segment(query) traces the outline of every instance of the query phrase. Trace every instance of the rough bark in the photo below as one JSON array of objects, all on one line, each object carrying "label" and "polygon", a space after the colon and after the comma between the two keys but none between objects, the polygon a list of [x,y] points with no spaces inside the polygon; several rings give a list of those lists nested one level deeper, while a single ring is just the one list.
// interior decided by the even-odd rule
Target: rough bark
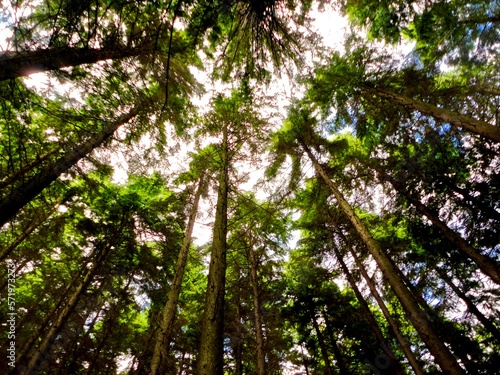
[{"label": "rough bark", "polygon": [[265,363],[264,342],[264,338],[262,326],[262,317],[260,313],[260,304],[258,284],[258,279],[257,270],[258,266],[253,246],[253,242],[252,237],[250,232],[250,243],[248,249],[248,251],[251,268],[250,270],[253,294],[254,320],[254,324],[256,333],[257,355],[257,373],[260,375],[265,375]]},{"label": "rough bark", "polygon": [[500,126],[495,126],[487,122],[479,120],[427,103],[422,102],[398,93],[382,88],[375,88],[363,85],[362,90],[368,94],[371,94],[387,100],[393,103],[417,110],[424,114],[443,121],[450,124],[450,125],[463,128],[469,131],[497,142],[500,142]]},{"label": "rough bark", "polygon": [[228,169],[229,165],[228,150],[228,130],[226,124],[223,129],[223,136],[221,158],[222,165],[219,180],[217,206],[214,225],[214,230],[206,296],[204,313],[202,319],[200,342],[200,348],[198,354],[196,373],[198,375],[223,375],[223,329],[224,307],[226,262],[227,240],[227,217],[228,195]]},{"label": "rough bark", "polygon": [[167,301],[163,309],[159,330],[156,340],[150,370],[150,375],[156,375],[167,357],[167,353],[173,333],[173,330],[181,288],[182,282],[187,261],[192,238],[193,229],[194,227],[203,185],[203,175],[199,179],[187,225],[184,235],[183,240],[176,264],[174,277],[167,297]]},{"label": "rough bark", "polygon": [[413,353],[409,344],[401,333],[396,323],[392,317],[378,291],[373,281],[367,273],[361,261],[355,252],[350,248],[350,252],[354,259],[357,266],[368,285],[373,296],[377,302],[391,328],[392,331],[405,355],[414,371],[416,375],[424,375],[422,367]]},{"label": "rough bark", "polygon": [[31,74],[55,70],[62,68],[94,63],[107,60],[115,60],[152,53],[152,49],[147,47],[136,48],[120,47],[96,49],[92,48],[78,48],[68,47],[16,52],[17,51],[6,51],[0,54],[0,81],[31,75]]},{"label": "rough bark", "polygon": [[19,210],[20,210],[53,182],[62,174],[66,172],[79,161],[110,138],[118,128],[132,119],[140,112],[140,105],[128,112],[118,117],[118,119],[107,124],[102,131],[92,137],[82,144],[67,152],[58,160],[54,163],[42,169],[26,183],[1,201],[0,202],[0,227],[16,215]]},{"label": "rough bark", "polygon": [[305,143],[301,142],[303,147],[314,166],[316,170],[335,197],[341,209],[347,217],[369,251],[380,269],[388,281],[395,294],[399,300],[409,319],[435,359],[444,374],[463,374],[464,372],[453,355],[445,345],[433,328],[426,315],[422,312],[417,303],[399,276],[393,265],[388,258],[377,241],[375,241],[365,226],[358,217],[353,209],[341,193],[336,184],[331,180]]}]

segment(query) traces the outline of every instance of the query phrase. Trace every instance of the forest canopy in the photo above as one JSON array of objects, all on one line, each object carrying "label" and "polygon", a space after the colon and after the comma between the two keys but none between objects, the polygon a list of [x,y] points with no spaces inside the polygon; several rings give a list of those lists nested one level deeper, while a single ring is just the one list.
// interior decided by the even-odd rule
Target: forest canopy
[{"label": "forest canopy", "polygon": [[[500,7],[496,1],[475,1],[271,0],[29,0],[0,2],[0,260],[1,374],[180,374],[209,375],[320,374],[494,374],[500,367]],[[331,28],[342,19],[347,28]]]}]

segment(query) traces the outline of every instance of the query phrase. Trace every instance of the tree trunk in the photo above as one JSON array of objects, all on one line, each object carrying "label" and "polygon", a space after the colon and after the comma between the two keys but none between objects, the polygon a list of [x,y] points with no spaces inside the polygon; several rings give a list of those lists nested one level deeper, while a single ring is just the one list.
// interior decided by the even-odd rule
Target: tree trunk
[{"label": "tree trunk", "polygon": [[133,277],[129,277],[126,285],[120,291],[120,297],[116,304],[112,307],[108,315],[109,316],[104,325],[104,331],[102,335],[96,348],[94,348],[93,353],[92,359],[87,369],[84,373],[86,375],[91,375],[96,368],[100,354],[105,345],[108,338],[112,332],[114,325],[116,321],[120,315],[121,309],[126,301],[128,290],[130,285],[133,280]]},{"label": "tree trunk", "polygon": [[459,287],[455,285],[449,276],[443,270],[436,268],[436,270],[441,279],[442,279],[448,284],[458,297],[462,299],[466,304],[469,311],[476,316],[479,321],[481,322],[488,332],[490,332],[495,339],[500,343],[500,330],[494,325],[492,320],[488,319],[476,306],[468,296]]},{"label": "tree trunk", "polygon": [[331,367],[330,360],[328,357],[328,352],[321,332],[317,321],[315,316],[314,311],[310,311],[310,318],[313,324],[314,330],[315,330],[323,360],[325,364],[325,374],[328,375],[333,375],[333,371]]},{"label": "tree trunk", "polygon": [[392,330],[392,331],[405,355],[413,369],[416,375],[424,375],[424,372],[417,359],[413,353],[409,344],[400,331],[396,323],[390,314],[383,300],[378,292],[374,283],[367,273],[361,261],[355,252],[350,248],[350,252],[354,259],[357,266],[368,285],[373,296],[377,302]]},{"label": "tree trunk", "polygon": [[335,197],[340,207],[351,223],[371,254],[386,278],[410,320],[435,359],[444,374],[463,374],[464,372],[453,355],[441,340],[433,328],[426,316],[420,309],[417,303],[403,282],[399,277],[393,265],[383,251],[378,242],[374,240],[368,230],[358,217],[353,209],[341,193],[337,186],[328,176],[307,146],[302,142],[303,147],[313,164],[316,170]]},{"label": "tree trunk", "polygon": [[43,332],[55,315],[60,307],[64,303],[66,296],[70,293],[73,288],[78,282],[78,280],[84,272],[84,270],[80,270],[77,275],[73,278],[68,286],[60,294],[51,311],[47,313],[45,318],[41,324],[39,324],[37,330],[31,334],[24,343],[22,347],[17,354],[16,363],[20,363],[24,361],[26,357],[29,353],[35,342],[41,336]]},{"label": "tree trunk", "polygon": [[[243,375],[243,344],[242,325],[241,321],[242,319],[241,302],[241,298],[242,289],[239,283],[236,286],[237,290],[236,298],[236,336],[235,341],[233,345],[233,354],[235,362],[235,375]],[[238,275],[238,279],[240,279],[240,270],[241,269],[237,268]]]},{"label": "tree trunk", "polygon": [[323,309],[322,313],[325,324],[332,343],[332,347],[339,371],[340,375],[350,375],[350,372],[348,370],[348,366],[346,358],[342,354],[340,349],[337,343],[337,336],[335,335],[331,326],[330,320],[327,315]]},{"label": "tree trunk", "polygon": [[26,239],[41,225],[56,211],[59,206],[67,202],[74,194],[70,194],[65,196],[63,200],[58,204],[42,213],[25,228],[22,233],[18,235],[14,241],[6,248],[0,251],[0,262],[10,255],[12,251]]},{"label": "tree trunk", "polygon": [[30,75],[30,74],[56,70],[65,67],[77,66],[84,64],[90,64],[106,60],[115,60],[152,53],[152,49],[148,47],[134,48],[120,47],[96,49],[90,48],[82,48],[62,47],[64,48],[43,49],[32,51],[24,51],[20,52],[12,51],[5,51],[0,56],[0,81]]},{"label": "tree trunk", "polygon": [[193,229],[195,224],[200,199],[205,177],[201,176],[198,182],[198,186],[194,196],[194,199],[183,240],[176,264],[174,277],[168,293],[166,304],[164,306],[158,334],[156,340],[151,364],[150,375],[156,375],[159,370],[163,367],[167,357],[167,351],[169,348],[173,332],[174,325],[181,288],[183,278],[191,243]]},{"label": "tree trunk", "polygon": [[66,152],[58,161],[44,168],[27,182],[25,185],[20,187],[14,192],[0,202],[0,227],[16,215],[18,211],[22,208],[39,194],[62,174],[66,172],[80,160],[102,144],[121,126],[137,116],[142,106],[138,105],[127,113],[122,115],[116,120],[107,124],[102,131],[80,145],[75,147],[74,150]]},{"label": "tree trunk", "polygon": [[208,282],[205,301],[205,307],[201,325],[200,348],[198,353],[198,357],[196,375],[223,375],[223,330],[226,262],[227,240],[228,173],[229,165],[228,138],[228,132],[227,125],[223,126],[223,134],[221,158],[222,162],[219,183],[217,205],[214,226],[214,230],[210,264],[209,265]]},{"label": "tree trunk", "polygon": [[248,251],[251,268],[250,270],[253,294],[254,320],[254,324],[256,333],[257,355],[257,375],[265,375],[265,364],[264,341],[262,318],[260,311],[260,304],[258,284],[258,279],[257,270],[258,266],[253,245],[252,233],[249,233],[250,239],[248,249]]},{"label": "tree trunk", "polygon": [[[427,316],[435,330],[438,332],[442,340],[447,343],[458,358],[460,358],[469,373],[475,373],[478,371],[474,367],[476,362],[480,361],[481,354],[474,345],[470,345],[467,340],[472,341],[456,328],[454,325],[446,324],[436,311],[428,305],[427,301],[422,296],[422,295],[398,267],[397,269],[399,275]],[[469,360],[469,355],[474,361]]]},{"label": "tree trunk", "polygon": [[474,261],[483,273],[491,278],[496,283],[500,285],[500,270],[497,265],[492,259],[481,254],[479,250],[475,249],[470,245],[458,234],[449,228],[444,222],[440,220],[438,215],[426,206],[418,199],[412,197],[404,188],[401,183],[399,183],[393,178],[384,172],[379,171],[385,180],[389,181],[394,188],[399,192],[416,208],[419,213],[427,217],[444,235],[450,242],[466,255]]},{"label": "tree trunk", "polygon": [[8,176],[4,178],[0,181],[0,190],[5,188],[10,185],[15,183],[17,181],[22,180],[25,174],[33,170],[37,167],[45,162],[52,156],[56,155],[59,150],[53,150],[39,157],[33,161],[29,164],[23,166],[19,170]]},{"label": "tree trunk", "polygon": [[500,142],[500,127],[492,125],[490,123],[472,118],[431,104],[422,102],[398,93],[379,87],[375,88],[367,86],[363,86],[361,89],[365,92],[388,100],[388,101],[413,109],[417,110],[424,114],[441,120],[453,126],[461,127],[471,132],[490,139],[497,142]]},{"label": "tree trunk", "polygon": [[[86,290],[93,278],[98,267],[99,268],[113,247],[115,241],[111,240],[101,251],[99,251],[91,267],[86,271],[83,279],[73,292],[69,299],[63,307],[45,335],[40,344],[31,357],[26,368],[21,371],[21,375],[29,375],[35,368],[40,358],[50,347],[58,333],[67,320],[79,301],[81,296]],[[114,236],[115,239],[121,232],[125,221],[123,218],[121,225],[117,230]]]},{"label": "tree trunk", "polygon": [[337,248],[333,245],[333,250],[345,275],[359,302],[364,314],[372,329],[381,347],[389,359],[390,363],[390,368],[392,373],[401,375],[405,373],[395,355],[388,345],[388,344],[373,314],[370,309],[368,304],[357,286],[356,280],[355,280],[344,261],[342,256]]}]

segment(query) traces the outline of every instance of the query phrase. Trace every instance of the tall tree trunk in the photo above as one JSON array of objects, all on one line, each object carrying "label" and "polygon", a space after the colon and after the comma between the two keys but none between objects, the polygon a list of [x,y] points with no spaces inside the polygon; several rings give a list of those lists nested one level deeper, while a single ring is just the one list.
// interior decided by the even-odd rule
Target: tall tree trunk
[{"label": "tall tree trunk", "polygon": [[37,215],[37,216],[16,238],[9,246],[4,249],[0,251],[0,261],[2,261],[11,254],[12,251],[26,239],[41,225],[56,211],[59,206],[66,203],[74,194],[72,193],[65,196],[61,202],[50,208],[45,210],[42,214]]},{"label": "tall tree trunk", "polygon": [[40,358],[50,347],[58,332],[59,332],[78,303],[82,294],[84,293],[91,282],[97,270],[102,264],[113,247],[115,240],[120,233],[125,223],[125,218],[123,218],[120,226],[111,240],[100,252],[98,249],[98,253],[91,268],[87,269],[83,278],[59,313],[55,320],[50,327],[42,340],[40,344],[31,357],[26,368],[21,371],[21,375],[29,375],[35,368]]},{"label": "tall tree trunk", "polygon": [[97,346],[93,351],[92,359],[87,369],[84,373],[86,375],[91,375],[96,368],[100,354],[106,343],[108,338],[112,332],[115,323],[119,317],[121,309],[126,302],[128,291],[130,285],[133,280],[133,277],[129,277],[125,286],[120,291],[119,299],[115,305],[111,309],[105,322],[103,326],[104,331],[101,337]]},{"label": "tall tree trunk", "polygon": [[256,333],[257,355],[257,375],[265,375],[265,364],[264,341],[262,317],[260,311],[260,304],[258,282],[258,277],[257,273],[258,265],[255,254],[252,234],[249,231],[249,241],[248,252],[251,268],[250,270],[253,294],[254,320],[254,325]]},{"label": "tall tree trunk", "polygon": [[416,208],[419,213],[427,217],[444,235],[450,242],[466,255],[474,261],[483,273],[491,278],[496,283],[500,285],[500,270],[497,264],[490,258],[481,254],[480,251],[474,248],[465,241],[460,235],[449,228],[443,221],[439,219],[439,216],[425,205],[418,199],[412,197],[400,183],[386,173],[379,170],[382,176]]},{"label": "tall tree trunk", "polygon": [[[236,308],[236,336],[235,341],[233,345],[233,354],[235,362],[235,375],[243,375],[243,340],[242,329],[243,329],[241,321],[242,320],[241,297],[242,289],[238,283],[236,287],[236,302],[235,300]],[[237,269],[238,279],[240,279],[240,271],[239,266]]]},{"label": "tall tree trunk", "polygon": [[228,132],[227,125],[224,123],[221,156],[221,168],[219,182],[217,205],[214,226],[214,230],[211,257],[209,266],[208,281],[205,302],[205,307],[201,325],[200,346],[198,355],[196,375],[223,375],[223,330],[226,262],[227,240],[227,218],[228,196],[228,173],[229,165]]},{"label": "tall tree trunk", "polygon": [[17,364],[24,362],[26,358],[31,350],[35,342],[43,333],[46,328],[54,317],[57,312],[65,301],[66,297],[70,294],[74,286],[78,284],[78,281],[85,271],[82,268],[77,274],[71,281],[69,285],[60,294],[52,309],[46,315],[42,323],[38,325],[37,331],[31,333],[17,354],[16,361]]},{"label": "tall tree trunk", "polygon": [[94,63],[106,60],[115,60],[152,53],[154,51],[148,46],[143,46],[139,48],[117,47],[112,48],[111,47],[99,49],[89,48],[79,48],[69,47],[46,49],[42,49],[31,51],[5,51],[0,57],[0,81],[29,75],[35,73],[45,72],[62,68]]},{"label": "tall tree trunk", "polygon": [[150,375],[156,375],[159,370],[163,367],[167,358],[167,350],[169,349],[170,343],[172,337],[178,302],[180,294],[182,282],[187,261],[192,238],[193,229],[195,224],[200,199],[204,181],[204,177],[202,175],[199,179],[197,189],[195,193],[193,203],[181,246],[175,268],[175,273],[168,294],[166,303],[163,309],[159,330],[156,340],[151,364]]},{"label": "tall tree trunk", "polygon": [[340,375],[350,375],[348,368],[347,360],[342,353],[337,343],[337,339],[338,337],[334,334],[329,317],[328,316],[324,309],[323,309],[322,313],[325,323],[328,334],[329,334],[332,345],[332,349],[336,360]]},{"label": "tall tree trunk", "polygon": [[362,294],[357,286],[356,281],[349,270],[339,250],[333,245],[333,250],[345,275],[359,302],[364,314],[372,329],[382,349],[389,359],[391,372],[400,375],[405,373],[395,355],[389,346],[375,318]]},{"label": "tall tree trunk", "polygon": [[497,142],[500,142],[500,127],[492,125],[490,123],[472,118],[431,104],[422,102],[387,89],[377,87],[375,88],[363,85],[362,90],[367,93],[386,99],[391,102],[413,109],[417,110],[424,114],[446,122],[453,126],[461,127],[471,132],[490,139]]},{"label": "tall tree trunk", "polygon": [[[410,291],[427,316],[435,330],[438,332],[442,340],[447,343],[458,358],[460,358],[469,373],[476,373],[475,364],[473,361],[477,362],[480,361],[481,354],[474,345],[470,345],[466,340],[472,340],[467,337],[454,326],[446,323],[439,315],[427,302],[422,296],[422,295],[404,274],[400,269],[396,267],[398,274]],[[474,361],[469,360],[469,354]]]},{"label": "tall tree trunk", "polygon": [[419,362],[413,353],[409,344],[398,328],[397,324],[392,317],[378,291],[374,283],[367,273],[361,261],[355,252],[350,248],[350,252],[354,259],[357,266],[368,285],[373,296],[377,302],[392,330],[392,331],[405,355],[413,369],[416,375],[424,375],[424,372]]},{"label": "tall tree trunk", "polygon": [[362,240],[386,278],[410,320],[435,359],[444,374],[463,374],[464,372],[453,355],[440,339],[438,334],[434,330],[427,317],[420,309],[417,303],[403,282],[398,275],[393,264],[389,261],[388,257],[383,251],[378,242],[374,240],[368,230],[358,217],[353,209],[341,193],[337,186],[328,176],[324,170],[305,143],[301,142],[303,147],[313,164],[315,169],[329,188],[335,197],[341,209],[347,217]]},{"label": "tall tree trunk", "polygon": [[488,332],[490,332],[495,339],[500,343],[500,330],[494,325],[492,320],[488,319],[477,307],[472,301],[466,294],[465,292],[461,290],[458,286],[453,283],[452,279],[448,276],[444,270],[436,268],[436,270],[441,279],[445,281],[449,285],[456,295],[464,301],[469,311],[481,322]]},{"label": "tall tree trunk", "polygon": [[332,375],[334,374],[332,369],[331,366],[330,360],[328,356],[328,352],[324,341],[323,336],[320,330],[314,311],[310,311],[310,318],[313,324],[314,329],[316,333],[318,340],[322,357],[325,364],[325,375]]},{"label": "tall tree trunk", "polygon": [[66,172],[80,160],[102,144],[121,126],[137,116],[142,106],[138,105],[127,113],[122,115],[116,120],[107,124],[101,132],[95,135],[82,144],[67,152],[58,160],[54,163],[42,169],[24,185],[20,187],[14,192],[0,201],[0,227],[16,215],[18,211],[22,208],[39,194],[62,174]]}]

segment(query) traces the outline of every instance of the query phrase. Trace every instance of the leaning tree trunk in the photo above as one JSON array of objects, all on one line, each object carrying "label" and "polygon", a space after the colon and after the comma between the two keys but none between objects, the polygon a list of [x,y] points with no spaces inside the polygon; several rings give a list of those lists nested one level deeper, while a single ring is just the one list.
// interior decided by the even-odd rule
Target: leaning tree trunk
[{"label": "leaning tree trunk", "polygon": [[[113,240],[105,246],[97,255],[92,266],[86,271],[83,279],[76,288],[66,303],[63,307],[45,335],[40,344],[31,357],[27,365],[28,366],[19,373],[22,375],[30,375],[37,365],[40,358],[48,350],[59,332],[78,303],[82,295],[86,290],[88,286],[92,281],[97,270],[102,264],[113,247],[114,242]],[[122,219],[121,227],[115,232],[114,239],[121,233],[125,219]]]},{"label": "leaning tree trunk", "polygon": [[342,270],[355,294],[366,318],[381,347],[390,360],[390,367],[393,373],[401,375],[405,373],[395,355],[388,345],[386,340],[375,318],[362,294],[357,286],[356,280],[355,280],[344,261],[342,256],[337,248],[333,245],[333,250],[342,269]]},{"label": "leaning tree trunk", "polygon": [[474,261],[482,272],[489,277],[496,283],[500,285],[500,270],[497,265],[492,259],[481,254],[480,251],[474,248],[470,245],[457,233],[451,229],[439,218],[438,214],[434,212],[419,200],[411,196],[400,183],[383,171],[381,173],[383,177],[415,207],[419,213],[427,217],[444,235],[448,240],[462,252]]},{"label": "leaning tree trunk", "polygon": [[68,194],[63,198],[61,202],[54,206],[48,209],[29,224],[6,248],[0,251],[0,262],[10,255],[16,248],[18,246],[25,240],[38,228],[56,211],[59,206],[64,204],[75,194]]},{"label": "leaning tree trunk", "polygon": [[446,282],[460,299],[464,301],[466,305],[468,310],[479,320],[490,334],[495,338],[498,343],[500,343],[500,330],[494,325],[493,320],[488,319],[477,307],[469,297],[458,286],[454,284],[451,278],[447,275],[445,271],[437,268],[436,270],[440,278]]},{"label": "leaning tree trunk", "polygon": [[28,164],[22,167],[16,171],[12,174],[0,180],[0,190],[5,188],[13,184],[17,181],[22,180],[28,172],[32,171],[39,166],[44,163],[50,158],[55,155],[56,155],[59,150],[58,149],[49,152],[45,154]]},{"label": "leaning tree trunk", "polygon": [[387,308],[374,283],[367,273],[361,261],[355,252],[350,248],[350,252],[354,259],[357,266],[368,285],[373,296],[377,302],[392,330],[395,337],[414,371],[416,375],[424,375],[424,372],[419,362],[411,350],[410,345],[402,334]]},{"label": "leaning tree trunk", "polygon": [[337,364],[340,375],[349,375],[348,366],[347,361],[345,357],[342,353],[338,345],[337,341],[338,337],[335,335],[331,326],[330,320],[323,306],[322,315],[325,322],[326,328],[331,340],[332,348]]},{"label": "leaning tree trunk", "polygon": [[251,269],[250,270],[253,294],[254,320],[254,324],[256,333],[257,355],[257,375],[265,375],[265,364],[264,341],[262,317],[260,311],[260,305],[257,270],[258,266],[255,253],[253,246],[253,239],[250,232],[250,242],[248,247],[248,251]]},{"label": "leaning tree trunk", "polygon": [[19,210],[20,210],[53,182],[62,174],[66,172],[79,161],[110,138],[118,128],[132,119],[137,116],[142,106],[137,106],[127,113],[122,115],[116,120],[107,124],[102,131],[92,137],[81,145],[75,147],[74,150],[66,152],[61,158],[54,163],[42,169],[26,183],[1,201],[0,202],[0,227],[16,215]]},{"label": "leaning tree trunk", "polygon": [[159,330],[156,340],[150,370],[150,375],[156,375],[159,370],[163,365],[167,357],[167,353],[173,333],[173,329],[175,320],[182,282],[190,248],[193,230],[195,223],[204,180],[202,175],[198,182],[198,186],[194,196],[194,199],[183,240],[176,264],[174,277],[167,297],[167,301],[163,309]]},{"label": "leaning tree trunk", "polygon": [[65,300],[66,296],[70,293],[73,288],[78,282],[78,280],[85,271],[81,269],[77,274],[71,281],[69,285],[60,294],[52,309],[47,313],[45,318],[42,322],[38,327],[36,331],[31,333],[17,354],[16,359],[16,363],[21,363],[25,360],[32,348],[36,341],[42,334],[45,329],[61,307]]},{"label": "leaning tree trunk", "polygon": [[223,375],[223,329],[226,263],[227,239],[228,179],[229,162],[228,141],[228,132],[227,125],[224,125],[221,158],[221,168],[219,182],[217,205],[214,226],[214,230],[210,263],[209,267],[208,282],[205,301],[205,307],[201,325],[200,344],[196,372],[197,375]]},{"label": "leaning tree trunk", "polygon": [[500,142],[500,126],[495,126],[487,122],[479,120],[427,103],[422,102],[384,88],[375,88],[367,86],[363,86],[362,89],[365,93],[371,94],[387,100],[393,103],[412,109],[417,110],[426,115],[436,118],[456,127],[462,127],[468,131],[490,139],[497,142]]},{"label": "leaning tree trunk", "polygon": [[332,369],[331,366],[330,360],[328,356],[328,352],[325,344],[324,339],[319,327],[314,311],[310,311],[310,318],[312,322],[318,341],[319,344],[322,357],[325,364],[325,375],[332,375],[334,374]]},{"label": "leaning tree trunk", "polygon": [[430,322],[398,275],[397,272],[378,242],[374,240],[368,230],[358,217],[353,209],[341,193],[337,186],[328,176],[324,170],[305,143],[301,142],[303,147],[313,164],[315,169],[329,188],[335,197],[341,209],[347,217],[388,281],[395,294],[399,300],[409,319],[422,339],[429,349],[444,374],[463,374],[464,372],[453,355],[445,345],[433,328]]},{"label": "leaning tree trunk", "polygon": [[31,51],[5,51],[0,58],[0,81],[29,75],[35,73],[45,72],[62,68],[94,63],[107,60],[115,60],[152,53],[154,51],[146,45],[139,48],[119,47],[112,48],[108,47],[100,49],[90,48],[81,48],[69,47],[46,49],[42,49]]}]

